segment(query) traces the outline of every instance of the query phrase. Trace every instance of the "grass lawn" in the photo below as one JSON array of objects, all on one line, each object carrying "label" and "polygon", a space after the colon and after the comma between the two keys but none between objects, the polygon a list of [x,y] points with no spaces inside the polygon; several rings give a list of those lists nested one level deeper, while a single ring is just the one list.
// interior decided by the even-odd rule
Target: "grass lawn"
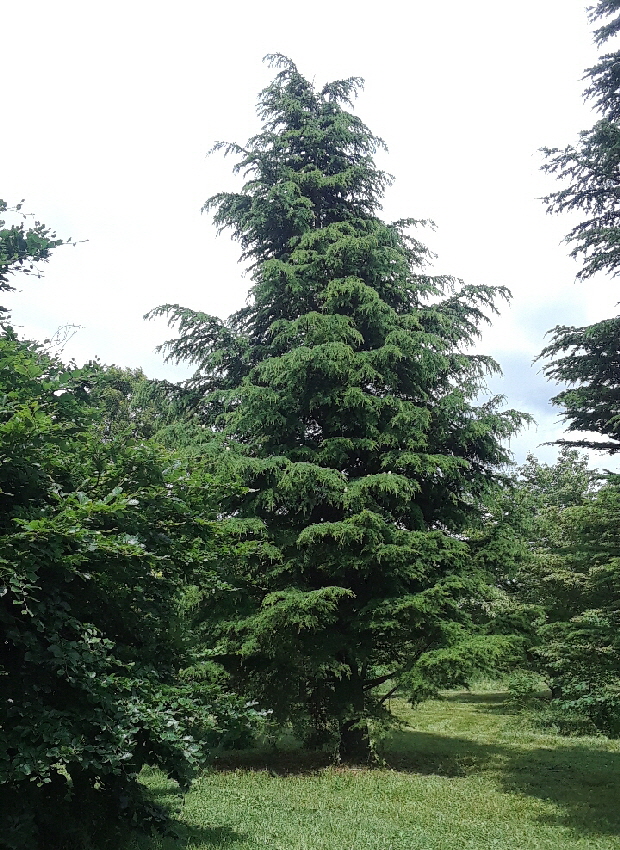
[{"label": "grass lawn", "polygon": [[292,753],[229,753],[198,781],[183,801],[159,773],[146,774],[145,779],[160,801],[179,809],[179,839],[141,838],[128,845],[133,850],[206,850],[213,847],[240,850],[456,850],[620,850],[620,742],[594,737],[564,738],[536,730],[523,715],[513,714],[503,705],[504,693],[451,693],[442,702],[430,702],[414,710],[399,702],[392,707],[408,726],[392,735],[384,750],[384,768],[354,770],[322,765],[319,759]]}]

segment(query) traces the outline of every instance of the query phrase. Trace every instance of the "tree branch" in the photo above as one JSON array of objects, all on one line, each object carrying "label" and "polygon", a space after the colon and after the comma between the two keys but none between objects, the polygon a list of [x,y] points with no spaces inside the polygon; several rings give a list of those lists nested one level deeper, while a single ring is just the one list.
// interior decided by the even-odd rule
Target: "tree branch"
[{"label": "tree branch", "polygon": [[370,680],[364,684],[363,689],[365,690],[369,690],[395,677],[398,672],[395,671],[388,674],[381,676],[375,678]]},{"label": "tree branch", "polygon": [[393,694],[397,691],[398,687],[398,685],[396,685],[382,697],[379,701],[379,705],[384,705],[385,702],[390,699]]}]

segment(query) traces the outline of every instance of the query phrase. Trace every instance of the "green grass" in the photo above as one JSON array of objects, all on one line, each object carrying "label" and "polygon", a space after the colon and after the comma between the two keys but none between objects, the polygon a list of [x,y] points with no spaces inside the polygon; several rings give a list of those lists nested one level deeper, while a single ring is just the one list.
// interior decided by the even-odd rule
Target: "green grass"
[{"label": "green grass", "polygon": [[179,808],[180,837],[135,839],[130,850],[205,850],[216,847],[240,850],[468,850],[620,850],[620,743],[601,738],[565,738],[536,730],[523,715],[511,714],[504,704],[505,694],[491,693],[454,693],[414,710],[398,702],[392,707],[407,725],[393,735],[384,748],[385,767],[356,770],[325,766],[321,759],[292,752],[228,754],[198,781],[184,800],[175,795],[173,786],[157,773],[146,774],[145,781],[160,801]]}]

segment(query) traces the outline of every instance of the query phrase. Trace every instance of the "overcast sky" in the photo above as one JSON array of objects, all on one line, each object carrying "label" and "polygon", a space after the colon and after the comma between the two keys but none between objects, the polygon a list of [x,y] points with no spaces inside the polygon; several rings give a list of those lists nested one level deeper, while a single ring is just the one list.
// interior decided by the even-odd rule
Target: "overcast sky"
[{"label": "overcast sky", "polygon": [[[512,442],[518,462],[530,451],[551,462],[556,451],[538,445],[562,434],[557,412],[548,401],[557,390],[531,362],[545,344],[544,333],[557,324],[586,324],[615,314],[619,286],[605,277],[584,284],[574,283],[579,267],[561,241],[572,220],[547,216],[539,197],[556,188],[554,179],[540,172],[540,146],[566,146],[595,119],[581,98],[583,70],[597,59],[583,0],[522,0],[518,4],[485,0],[413,0],[364,6],[358,2],[188,2],[21,0],[2,8],[3,130],[0,145],[0,196],[10,203],[26,198],[26,208],[64,237],[87,241],[57,250],[42,279],[21,278],[20,292],[9,298],[15,321],[30,337],[45,338],[66,323],[82,326],[64,351],[80,363],[97,355],[104,363],[143,367],[150,377],[182,378],[187,370],[165,366],[153,348],[168,336],[164,321],[144,323],[141,315],[162,302],[175,302],[224,317],[244,304],[249,283],[237,261],[239,246],[220,235],[199,209],[210,194],[235,187],[230,160],[204,156],[216,140],[244,141],[260,128],[254,112],[257,93],[274,75],[260,60],[268,52],[284,52],[317,84],[354,75],[367,80],[355,111],[389,146],[378,162],[396,178],[385,199],[383,214],[388,221],[408,216],[433,219],[439,228],[424,239],[439,256],[434,270],[454,274],[467,282],[506,285],[513,293],[512,303],[484,334],[478,348],[499,360],[505,377],[493,381],[492,390],[506,394],[508,405],[532,413],[539,423]],[[607,456],[594,458],[593,464],[618,469]]]}]

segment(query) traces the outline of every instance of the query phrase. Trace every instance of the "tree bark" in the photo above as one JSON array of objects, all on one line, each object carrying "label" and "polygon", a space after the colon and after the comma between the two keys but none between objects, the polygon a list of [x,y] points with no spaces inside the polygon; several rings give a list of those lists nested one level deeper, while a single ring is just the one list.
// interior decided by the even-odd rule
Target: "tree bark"
[{"label": "tree bark", "polygon": [[341,723],[340,727],[339,758],[342,763],[355,764],[367,764],[373,762],[373,753],[368,730],[368,726],[365,720],[359,718]]},{"label": "tree bark", "polygon": [[349,677],[341,680],[341,696],[344,712],[339,724],[339,743],[338,754],[341,762],[352,764],[367,764],[373,761],[373,754],[365,711],[365,697],[364,680],[355,664],[350,664],[351,672]]}]

